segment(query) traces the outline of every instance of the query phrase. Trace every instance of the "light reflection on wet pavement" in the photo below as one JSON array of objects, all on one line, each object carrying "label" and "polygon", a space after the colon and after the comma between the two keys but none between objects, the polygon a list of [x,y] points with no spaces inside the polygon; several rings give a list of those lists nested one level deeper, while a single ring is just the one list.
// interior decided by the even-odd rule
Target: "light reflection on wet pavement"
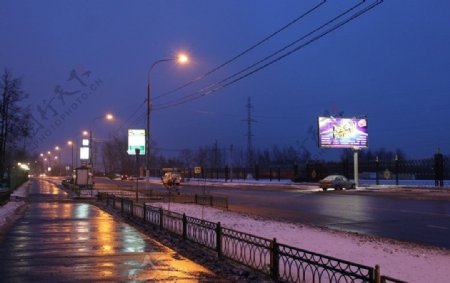
[{"label": "light reflection on wet pavement", "polygon": [[[202,281],[213,282],[222,281],[219,277],[203,267],[179,255],[172,250],[151,239],[127,224],[115,221],[111,215],[90,204],[80,203],[62,203],[53,201],[30,203],[22,218],[18,220],[2,237],[0,245],[0,281],[5,282],[77,282],[82,281],[87,282],[150,281],[173,282],[197,282]],[[42,181],[36,182],[32,186],[31,195],[48,194],[65,198],[65,193],[50,183]]]}]

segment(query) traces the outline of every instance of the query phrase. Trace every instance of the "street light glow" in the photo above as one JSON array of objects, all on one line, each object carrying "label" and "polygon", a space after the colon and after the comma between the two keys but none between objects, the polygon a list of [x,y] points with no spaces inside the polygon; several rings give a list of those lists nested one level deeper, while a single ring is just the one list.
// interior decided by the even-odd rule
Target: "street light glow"
[{"label": "street light glow", "polygon": [[187,54],[182,53],[178,55],[177,59],[178,63],[183,64],[187,64],[189,62],[189,58]]},{"label": "street light glow", "polygon": [[105,114],[107,115],[105,116],[107,120],[113,120],[114,118],[114,116],[112,114],[108,113],[109,114]]},{"label": "street light glow", "polygon": [[89,132],[87,131],[83,131],[82,134],[84,136],[88,136],[89,134]]},{"label": "street light glow", "polygon": [[54,150],[55,149],[57,151],[61,150],[60,149],[59,146],[55,146]]},{"label": "street light glow", "polygon": [[69,146],[73,145],[73,143],[70,139],[67,143]]}]

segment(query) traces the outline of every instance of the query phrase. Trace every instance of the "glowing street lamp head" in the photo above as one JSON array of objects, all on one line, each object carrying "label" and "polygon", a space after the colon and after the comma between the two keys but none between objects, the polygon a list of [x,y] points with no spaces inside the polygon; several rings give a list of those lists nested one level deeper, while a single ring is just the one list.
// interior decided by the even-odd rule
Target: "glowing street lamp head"
[{"label": "glowing street lamp head", "polygon": [[74,145],[72,144],[74,143],[70,140],[66,143],[70,146]]},{"label": "glowing street lamp head", "polygon": [[183,53],[182,53],[178,55],[177,58],[178,63],[182,64],[186,64],[189,63],[189,58],[187,54]]},{"label": "glowing street lamp head", "polygon": [[43,157],[44,155],[44,153],[40,153],[40,157]]},{"label": "glowing street lamp head", "polygon": [[108,115],[107,113],[105,117],[106,119],[107,120],[113,120],[114,118],[114,116],[112,114],[108,113]]},{"label": "glowing street lamp head", "polygon": [[47,154],[50,155],[51,155],[51,151],[48,151]]},{"label": "glowing street lamp head", "polygon": [[89,132],[87,131],[83,131],[82,134],[84,136],[89,136]]},{"label": "glowing street lamp head", "polygon": [[61,150],[60,149],[59,146],[55,146],[54,150],[55,149],[57,151]]}]

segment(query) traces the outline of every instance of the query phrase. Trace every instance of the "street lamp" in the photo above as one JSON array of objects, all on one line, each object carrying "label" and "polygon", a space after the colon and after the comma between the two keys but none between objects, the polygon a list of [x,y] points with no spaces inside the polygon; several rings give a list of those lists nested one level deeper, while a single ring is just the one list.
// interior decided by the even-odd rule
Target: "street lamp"
[{"label": "street lamp", "polygon": [[103,119],[110,121],[114,120],[114,118],[113,114],[109,113],[106,114],[102,116],[96,117],[91,121],[89,132],[87,131],[83,131],[83,135],[85,136],[89,136],[89,163],[91,164],[92,168],[92,174],[93,172],[93,147],[93,142],[94,140],[92,130],[93,125],[96,120]]},{"label": "street lamp", "polygon": [[71,164],[71,169],[73,172],[74,168],[74,145],[73,141],[70,140],[67,142],[67,146],[68,144],[71,148],[71,159],[72,157]]},{"label": "street lamp", "polygon": [[151,73],[154,67],[160,63],[165,62],[173,61],[177,61],[178,63],[183,65],[189,63],[189,58],[187,54],[181,53],[176,56],[177,57],[172,58],[162,59],[155,61],[150,67],[148,71],[147,78],[147,121],[145,137],[145,143],[146,165],[146,173],[147,181],[149,176],[150,162],[150,147],[149,149],[150,141],[150,120],[151,104],[150,95],[151,91],[150,86],[150,81]]},{"label": "street lamp", "polygon": [[57,162],[55,162],[55,164],[58,163],[59,171],[59,176],[61,176],[61,151],[60,153],[61,148],[59,146],[55,146],[54,148],[56,152],[56,155],[54,159],[55,161],[60,160]]}]

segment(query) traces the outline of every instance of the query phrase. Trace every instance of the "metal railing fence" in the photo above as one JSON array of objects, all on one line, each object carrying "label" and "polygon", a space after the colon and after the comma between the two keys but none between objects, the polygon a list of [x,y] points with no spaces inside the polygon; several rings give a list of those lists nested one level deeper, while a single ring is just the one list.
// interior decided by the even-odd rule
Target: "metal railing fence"
[{"label": "metal railing fence", "polygon": [[216,223],[188,216],[145,204],[134,204],[133,200],[104,193],[100,193],[96,196],[98,201],[121,211],[121,213],[142,219],[146,223],[150,224],[207,248],[216,251],[218,256],[227,258],[270,276],[273,280],[281,282],[350,282],[361,283],[365,282],[372,283],[403,283],[403,281],[381,275],[377,265],[375,268],[335,258],[294,247],[279,243],[274,239],[269,239],[223,227],[220,222]]}]

